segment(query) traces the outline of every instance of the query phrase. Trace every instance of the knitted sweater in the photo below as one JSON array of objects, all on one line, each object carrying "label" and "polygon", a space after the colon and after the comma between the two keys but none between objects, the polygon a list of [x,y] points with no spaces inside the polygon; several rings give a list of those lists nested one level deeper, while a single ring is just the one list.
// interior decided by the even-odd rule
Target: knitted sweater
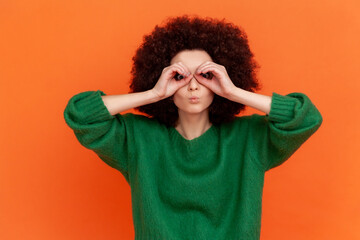
[{"label": "knitted sweater", "polygon": [[105,163],[121,172],[131,187],[131,195],[135,240],[256,240],[260,239],[263,185],[265,171],[278,166],[286,160],[319,128],[323,117],[307,96],[301,93],[293,93],[282,95],[273,92],[272,97],[271,109],[268,115],[254,115],[237,117],[234,121],[212,126],[200,136],[191,140],[186,139],[173,127],[167,127],[153,118],[130,113],[111,115],[100,97],[106,93],[98,90],[79,93],[70,99],[64,111],[64,117],[67,124],[74,132],[81,145],[95,152]]}]

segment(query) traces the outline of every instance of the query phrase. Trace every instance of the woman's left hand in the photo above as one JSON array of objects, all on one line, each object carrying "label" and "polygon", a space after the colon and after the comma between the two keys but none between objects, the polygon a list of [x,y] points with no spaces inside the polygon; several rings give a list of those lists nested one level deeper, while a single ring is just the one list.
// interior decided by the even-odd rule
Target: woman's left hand
[{"label": "woman's left hand", "polygon": [[[228,75],[225,67],[223,66],[210,61],[207,61],[200,65],[196,71],[194,75],[194,76],[198,82],[211,90],[216,94],[223,97],[228,98],[236,87],[233,83]],[[212,74],[212,78],[206,78],[201,75],[201,74],[205,74],[209,72],[211,72],[210,77]]]}]

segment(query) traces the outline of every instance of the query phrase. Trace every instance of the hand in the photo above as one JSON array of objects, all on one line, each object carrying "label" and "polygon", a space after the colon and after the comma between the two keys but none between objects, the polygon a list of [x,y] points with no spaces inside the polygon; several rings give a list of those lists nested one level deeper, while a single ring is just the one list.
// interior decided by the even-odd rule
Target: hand
[{"label": "hand", "polygon": [[[160,77],[158,81],[152,90],[160,99],[163,99],[171,96],[180,88],[188,84],[192,77],[192,74],[187,69],[183,63],[179,62],[164,68]],[[175,79],[174,76],[177,75]]]},{"label": "hand", "polygon": [[[230,79],[224,66],[215,63],[210,61],[207,61],[200,65],[194,75],[198,82],[211,90],[216,94],[223,97],[228,98],[236,87]],[[208,75],[209,77],[207,78],[204,76]],[[211,74],[208,73],[210,72]]]}]

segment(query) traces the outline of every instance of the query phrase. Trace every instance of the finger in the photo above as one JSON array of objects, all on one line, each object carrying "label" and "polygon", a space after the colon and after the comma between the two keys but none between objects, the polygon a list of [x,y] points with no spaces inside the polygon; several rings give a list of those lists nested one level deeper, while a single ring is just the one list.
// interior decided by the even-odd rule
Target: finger
[{"label": "finger", "polygon": [[210,61],[207,61],[205,62],[199,66],[198,67],[196,71],[197,72],[207,66],[214,65],[215,65],[215,63]]},{"label": "finger", "polygon": [[190,74],[190,73],[184,65],[183,63],[179,62],[178,62],[174,64],[174,66],[178,66],[182,71],[181,73],[182,75],[186,75]]},{"label": "finger", "polygon": [[217,67],[213,66],[206,66],[196,71],[196,75],[197,73],[198,75],[202,73],[206,73],[212,70],[213,69],[218,69]]},{"label": "finger", "polygon": [[189,83],[192,77],[193,76],[190,76],[186,77],[180,80],[175,80],[175,84],[179,87],[177,88],[180,88],[184,86]]},{"label": "finger", "polygon": [[175,66],[179,67],[181,70],[180,74],[185,75],[187,74],[187,72],[185,68],[184,69],[184,65],[183,67],[180,63],[175,63]]},{"label": "finger", "polygon": [[211,85],[213,83],[209,81],[205,81],[208,79],[204,78],[197,78],[196,81],[197,79],[198,83],[210,89],[211,89]]},{"label": "finger", "polygon": [[186,73],[180,66],[176,65],[172,65],[169,69],[171,77],[172,75],[173,77],[176,73],[177,72],[182,75],[185,75]]},{"label": "finger", "polygon": [[190,73],[189,75],[183,74],[181,74],[183,77],[179,79],[177,79],[174,77],[173,79],[177,82],[181,82],[188,79],[190,80],[191,79],[193,75]]},{"label": "finger", "polygon": [[178,62],[178,64],[182,66],[186,73],[191,74],[191,73],[187,67],[185,66],[186,65],[181,62]]},{"label": "finger", "polygon": [[199,75],[203,78],[205,78],[200,75],[202,73],[212,72],[214,75],[219,76],[220,76],[221,72],[222,74],[221,70],[214,66],[209,66],[204,68],[198,71],[200,72],[196,74]]},{"label": "finger", "polygon": [[210,71],[213,71],[218,73],[222,73],[223,71],[224,70],[220,67],[216,66],[207,66],[203,68],[200,70],[200,73],[206,73]]}]

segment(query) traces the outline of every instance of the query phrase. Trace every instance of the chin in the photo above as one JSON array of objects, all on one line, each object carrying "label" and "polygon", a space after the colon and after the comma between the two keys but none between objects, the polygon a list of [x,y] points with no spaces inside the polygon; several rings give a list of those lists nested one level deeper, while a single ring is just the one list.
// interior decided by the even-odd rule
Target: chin
[{"label": "chin", "polygon": [[178,109],[178,111],[182,111],[183,113],[190,114],[201,114],[205,112],[209,113],[208,112],[208,108],[204,109],[197,109],[191,108],[193,109]]}]

